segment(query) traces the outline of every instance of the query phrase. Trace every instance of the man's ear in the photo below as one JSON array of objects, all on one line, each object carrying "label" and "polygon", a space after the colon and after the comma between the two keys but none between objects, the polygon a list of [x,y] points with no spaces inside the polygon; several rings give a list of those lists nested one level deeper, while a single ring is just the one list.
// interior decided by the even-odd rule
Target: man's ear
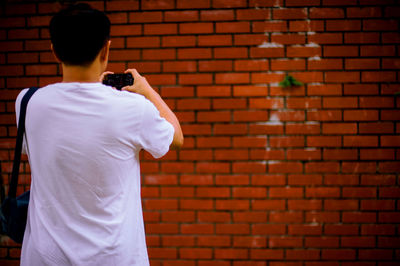
[{"label": "man's ear", "polygon": [[61,63],[61,61],[58,57],[54,50],[53,44],[51,44],[51,50],[55,58],[58,63]]},{"label": "man's ear", "polygon": [[111,40],[108,40],[102,49],[100,53],[100,60],[104,62],[104,61],[108,61],[109,51],[110,46],[111,42]]}]

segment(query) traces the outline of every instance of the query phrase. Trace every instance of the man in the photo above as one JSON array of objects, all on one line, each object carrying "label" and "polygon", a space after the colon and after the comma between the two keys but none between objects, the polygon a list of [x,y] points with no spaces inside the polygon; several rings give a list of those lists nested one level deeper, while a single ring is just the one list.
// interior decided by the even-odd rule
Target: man
[{"label": "man", "polygon": [[[39,89],[29,102],[27,110],[25,148],[28,155],[32,174],[31,193],[27,224],[22,247],[21,265],[86,265],[124,266],[129,265],[149,265],[146,244],[140,194],[140,178],[139,151],[143,149],[149,152],[156,158],[163,156],[170,148],[179,147],[183,144],[183,135],[177,118],[146,80],[134,69],[126,70],[134,76],[134,84],[119,91],[99,83],[107,65],[110,43],[109,39],[110,23],[105,14],[85,4],[78,4],[61,11],[53,17],[50,23],[50,32],[53,52],[62,65],[63,81]],[[18,118],[21,99],[27,90],[23,90],[17,98],[16,107]]]}]

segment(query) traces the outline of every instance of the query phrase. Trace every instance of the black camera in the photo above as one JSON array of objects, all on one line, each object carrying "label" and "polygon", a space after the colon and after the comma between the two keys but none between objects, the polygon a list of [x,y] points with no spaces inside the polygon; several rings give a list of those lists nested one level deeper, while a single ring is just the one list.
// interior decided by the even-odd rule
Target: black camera
[{"label": "black camera", "polygon": [[105,76],[103,80],[103,84],[114,87],[119,90],[121,90],[123,87],[132,85],[134,81],[132,74],[128,73],[126,74],[109,74]]}]

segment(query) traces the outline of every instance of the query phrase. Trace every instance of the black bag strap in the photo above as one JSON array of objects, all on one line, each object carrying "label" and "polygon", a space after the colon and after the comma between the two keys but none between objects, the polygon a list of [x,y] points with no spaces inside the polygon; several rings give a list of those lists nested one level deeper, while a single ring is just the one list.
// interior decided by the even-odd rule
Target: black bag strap
[{"label": "black bag strap", "polygon": [[31,87],[25,94],[22,99],[21,102],[19,118],[17,136],[14,157],[12,173],[10,184],[9,186],[8,197],[15,198],[17,189],[18,181],[19,170],[20,166],[22,149],[24,132],[25,132],[25,121],[27,106],[28,103],[33,94],[40,88],[37,87]]}]

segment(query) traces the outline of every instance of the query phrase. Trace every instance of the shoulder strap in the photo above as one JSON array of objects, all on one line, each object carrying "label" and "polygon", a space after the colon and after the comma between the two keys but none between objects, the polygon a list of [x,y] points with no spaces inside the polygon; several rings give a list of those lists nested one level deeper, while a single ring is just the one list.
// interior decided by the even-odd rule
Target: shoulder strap
[{"label": "shoulder strap", "polygon": [[26,92],[21,101],[20,111],[16,143],[14,155],[14,159],[11,179],[8,193],[8,197],[12,197],[15,198],[17,189],[18,181],[19,170],[20,166],[21,156],[23,142],[23,138],[25,130],[25,119],[26,115],[27,105],[31,97],[38,89],[37,87],[32,87]]}]

